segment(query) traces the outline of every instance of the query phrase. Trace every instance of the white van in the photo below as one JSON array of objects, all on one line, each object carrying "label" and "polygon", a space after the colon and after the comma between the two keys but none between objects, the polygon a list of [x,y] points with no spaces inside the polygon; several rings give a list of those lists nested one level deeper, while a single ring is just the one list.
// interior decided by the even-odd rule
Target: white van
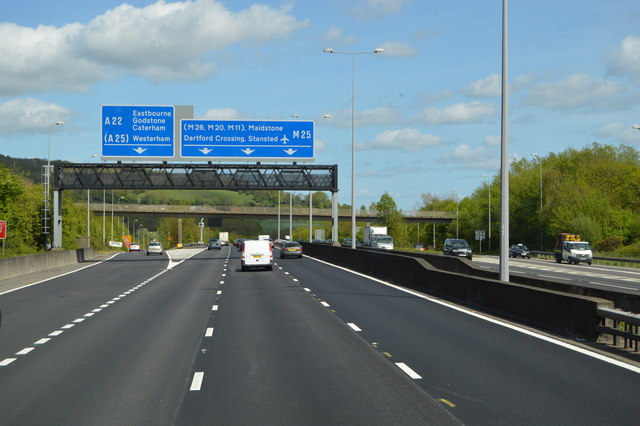
[{"label": "white van", "polygon": [[241,262],[241,267],[242,271],[252,268],[265,268],[268,270],[273,270],[273,263],[272,244],[270,241],[262,240],[245,240],[242,245]]}]

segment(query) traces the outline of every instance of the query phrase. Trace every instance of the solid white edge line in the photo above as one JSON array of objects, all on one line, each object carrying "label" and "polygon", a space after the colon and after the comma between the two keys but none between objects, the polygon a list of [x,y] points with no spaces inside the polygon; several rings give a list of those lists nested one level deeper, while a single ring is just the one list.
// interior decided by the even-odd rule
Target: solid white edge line
[{"label": "solid white edge line", "polygon": [[201,388],[204,376],[204,372],[195,372],[192,381],[189,391],[197,391],[201,390]]},{"label": "solid white edge line", "polygon": [[358,332],[363,331],[354,323],[348,323],[346,324],[354,330],[354,331]]},{"label": "solid white edge line", "polygon": [[121,253],[117,253],[112,256],[104,260],[79,268],[75,270],[71,271],[45,279],[29,284],[9,290],[0,293],[0,295],[8,294],[9,293],[22,289],[40,284],[50,280],[71,274],[82,270],[87,268],[92,267],[109,260]]},{"label": "solid white edge line", "polygon": [[422,379],[422,377],[404,363],[400,362],[399,363],[395,363],[396,365],[397,366],[411,378],[414,379]]},{"label": "solid white edge line", "polygon": [[214,328],[212,327],[210,327],[206,329],[205,337],[211,337],[213,336]]},{"label": "solid white edge line", "polygon": [[640,374],[640,368],[586,349],[532,331],[506,322],[501,320],[490,317],[478,312],[473,312],[467,308],[461,307],[445,301],[436,299],[427,295],[413,291],[352,270],[326,262],[322,260],[307,256],[308,258],[371,280],[407,293],[455,310],[515,331],[579,353]]}]

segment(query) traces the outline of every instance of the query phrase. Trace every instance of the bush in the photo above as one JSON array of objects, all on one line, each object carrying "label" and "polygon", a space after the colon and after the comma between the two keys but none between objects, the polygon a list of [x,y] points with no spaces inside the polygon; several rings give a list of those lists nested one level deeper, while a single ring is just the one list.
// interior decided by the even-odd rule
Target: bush
[{"label": "bush", "polygon": [[622,246],[623,242],[623,238],[618,236],[612,236],[605,238],[594,243],[593,246],[594,249],[600,252],[611,252],[616,250]]}]

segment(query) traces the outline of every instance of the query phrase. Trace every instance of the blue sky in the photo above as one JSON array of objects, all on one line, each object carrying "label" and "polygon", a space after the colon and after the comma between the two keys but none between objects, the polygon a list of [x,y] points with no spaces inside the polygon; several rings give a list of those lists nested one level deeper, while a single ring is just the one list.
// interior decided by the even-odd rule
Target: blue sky
[{"label": "blue sky", "polygon": [[[501,0],[354,0],[240,1],[230,0],[164,1],[62,0],[57,2],[24,0],[4,6],[0,27],[0,153],[19,158],[46,158],[49,130],[52,138],[52,158],[78,162],[97,162],[101,149],[100,105],[194,105],[195,118],[290,120],[292,113],[312,119],[330,113],[331,119],[316,118],[315,164],[339,164],[340,203],[351,203],[351,56],[323,53],[329,47],[338,51],[361,52],[383,47],[385,53],[356,56],[356,206],[377,201],[386,190],[403,210],[419,208],[422,194],[431,193],[442,197],[470,195],[483,181],[482,175],[495,176],[500,167]],[[636,0],[511,1],[509,7],[510,156],[516,159],[599,143],[640,147],[640,131],[631,128],[640,122],[640,3]],[[66,125],[51,128],[58,119]]]}]

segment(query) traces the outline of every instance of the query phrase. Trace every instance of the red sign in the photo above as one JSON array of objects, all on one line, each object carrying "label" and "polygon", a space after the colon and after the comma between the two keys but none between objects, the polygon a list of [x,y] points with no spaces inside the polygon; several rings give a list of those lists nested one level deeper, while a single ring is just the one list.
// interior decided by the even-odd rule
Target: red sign
[{"label": "red sign", "polygon": [[3,220],[0,220],[0,239],[6,239],[6,236],[7,222]]}]

